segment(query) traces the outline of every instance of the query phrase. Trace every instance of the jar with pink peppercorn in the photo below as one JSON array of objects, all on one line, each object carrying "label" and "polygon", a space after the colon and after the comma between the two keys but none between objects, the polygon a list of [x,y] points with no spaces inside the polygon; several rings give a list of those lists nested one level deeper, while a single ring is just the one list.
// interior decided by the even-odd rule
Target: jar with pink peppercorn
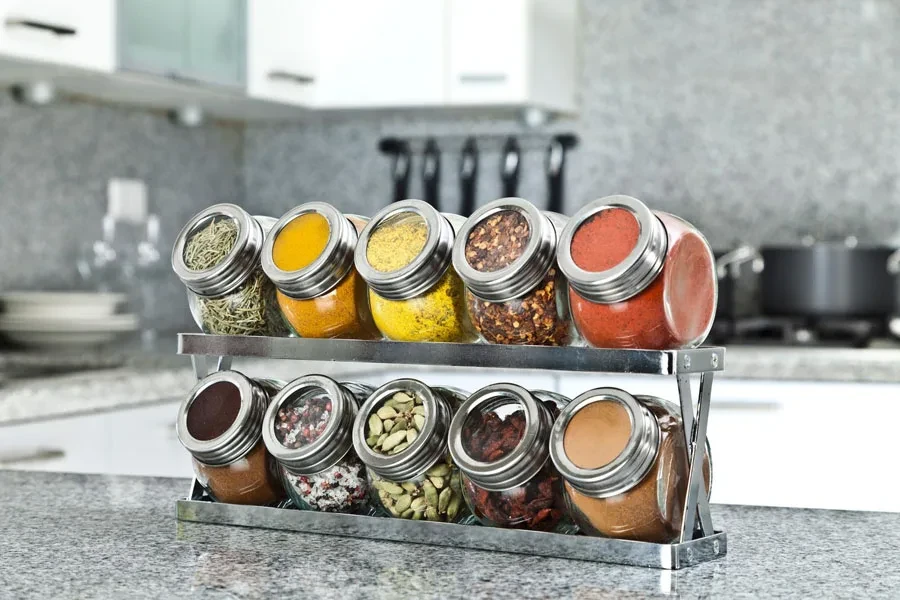
[{"label": "jar with pink peppercorn", "polygon": [[365,467],[352,449],[352,427],[360,405],[373,389],[361,384],[346,382],[341,383],[322,375],[310,375],[296,379],[285,386],[273,400],[263,420],[263,439],[268,450],[275,460],[286,491],[296,507],[305,510],[361,514],[369,514],[368,487]]}]

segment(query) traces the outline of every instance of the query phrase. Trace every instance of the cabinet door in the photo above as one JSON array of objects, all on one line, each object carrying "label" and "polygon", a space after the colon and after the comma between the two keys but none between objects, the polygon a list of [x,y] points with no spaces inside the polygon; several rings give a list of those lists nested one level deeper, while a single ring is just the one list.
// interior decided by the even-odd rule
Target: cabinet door
[{"label": "cabinet door", "polygon": [[444,0],[384,0],[377,2],[365,0],[333,0],[322,5],[317,16],[317,44],[320,52],[316,86],[316,105],[323,108],[409,106],[437,105],[444,102]]},{"label": "cabinet door", "polygon": [[73,2],[69,0],[0,0],[0,54],[31,61],[57,64],[98,71],[112,72],[114,63],[114,0],[85,0],[81,2]]},{"label": "cabinet door", "polygon": [[182,0],[119,0],[118,9],[118,31],[119,67],[123,69],[168,76],[185,76],[187,68],[188,4]]},{"label": "cabinet door", "polygon": [[202,81],[226,86],[243,86],[245,82],[245,43],[246,9],[245,0],[188,0],[188,40],[187,73],[189,77]]},{"label": "cabinet door", "polygon": [[521,102],[526,99],[529,14],[529,2],[525,0],[493,0],[489,3],[478,0],[447,0],[449,9],[449,49],[448,92],[450,102],[454,104],[504,104]]},{"label": "cabinet door", "polygon": [[317,79],[319,73],[315,34],[317,13],[316,0],[255,0],[248,5],[247,34],[247,83],[248,93],[251,97],[302,106],[313,105]]}]

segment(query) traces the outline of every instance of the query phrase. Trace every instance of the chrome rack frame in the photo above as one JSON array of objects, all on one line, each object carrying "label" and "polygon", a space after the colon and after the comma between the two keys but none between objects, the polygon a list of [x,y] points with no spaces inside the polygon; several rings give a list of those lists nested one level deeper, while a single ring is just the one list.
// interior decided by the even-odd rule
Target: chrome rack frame
[{"label": "chrome rack frame", "polygon": [[[176,502],[178,520],[255,527],[508,552],[677,570],[726,555],[727,535],[713,528],[707,496],[701,492],[703,485],[702,469],[714,373],[724,369],[725,348],[715,347],[668,351],[551,347],[509,346],[474,344],[420,343],[179,334],[178,353],[190,355],[198,379],[213,371],[230,369],[232,357],[241,357],[412,365],[429,365],[675,376],[688,453],[689,475],[679,540],[672,545],[540,532],[293,510],[269,507],[239,506],[212,502],[195,480],[187,499]],[[695,406],[691,386],[691,375],[699,374],[699,395]]]}]

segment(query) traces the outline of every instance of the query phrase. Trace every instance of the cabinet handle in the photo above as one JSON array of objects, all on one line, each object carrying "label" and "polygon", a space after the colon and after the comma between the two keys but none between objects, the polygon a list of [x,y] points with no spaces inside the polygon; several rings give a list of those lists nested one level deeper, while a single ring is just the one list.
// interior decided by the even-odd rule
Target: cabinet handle
[{"label": "cabinet handle", "polygon": [[315,78],[311,76],[307,75],[293,73],[281,70],[276,70],[268,73],[267,77],[272,80],[285,81],[303,85],[311,84],[315,82]]},{"label": "cabinet handle", "polygon": [[467,73],[459,75],[459,82],[465,84],[499,84],[507,81],[507,75],[503,73]]},{"label": "cabinet handle", "polygon": [[28,451],[16,452],[15,451],[5,454],[0,454],[0,464],[11,464],[46,460],[56,458],[61,458],[65,456],[65,452],[61,449],[47,448],[40,448]]},{"label": "cabinet handle", "polygon": [[77,29],[70,27],[26,19],[7,19],[4,25],[8,28],[20,27],[25,28],[35,29],[48,32],[58,36],[73,36],[77,34]]}]

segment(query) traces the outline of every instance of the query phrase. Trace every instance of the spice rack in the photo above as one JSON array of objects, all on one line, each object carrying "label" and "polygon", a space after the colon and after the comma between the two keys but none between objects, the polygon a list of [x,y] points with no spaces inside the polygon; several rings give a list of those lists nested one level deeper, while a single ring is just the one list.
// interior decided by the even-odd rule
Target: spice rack
[{"label": "spice rack", "polygon": [[[713,375],[724,368],[725,348],[714,347],[669,351],[602,349],[582,347],[539,347],[475,344],[420,343],[179,334],[178,353],[191,356],[198,379],[211,372],[230,368],[232,357],[240,357],[411,365],[551,370],[581,372],[674,376],[680,402],[690,467],[680,539],[677,543],[663,544],[455,524],[226,504],[212,502],[197,481],[193,481],[188,498],[176,502],[177,518],[184,521],[254,527],[505,552],[676,570],[724,556],[727,550],[726,532],[714,530],[706,494],[701,494],[703,453],[695,450],[705,448]],[[696,404],[691,389],[691,375],[701,376]]]}]

